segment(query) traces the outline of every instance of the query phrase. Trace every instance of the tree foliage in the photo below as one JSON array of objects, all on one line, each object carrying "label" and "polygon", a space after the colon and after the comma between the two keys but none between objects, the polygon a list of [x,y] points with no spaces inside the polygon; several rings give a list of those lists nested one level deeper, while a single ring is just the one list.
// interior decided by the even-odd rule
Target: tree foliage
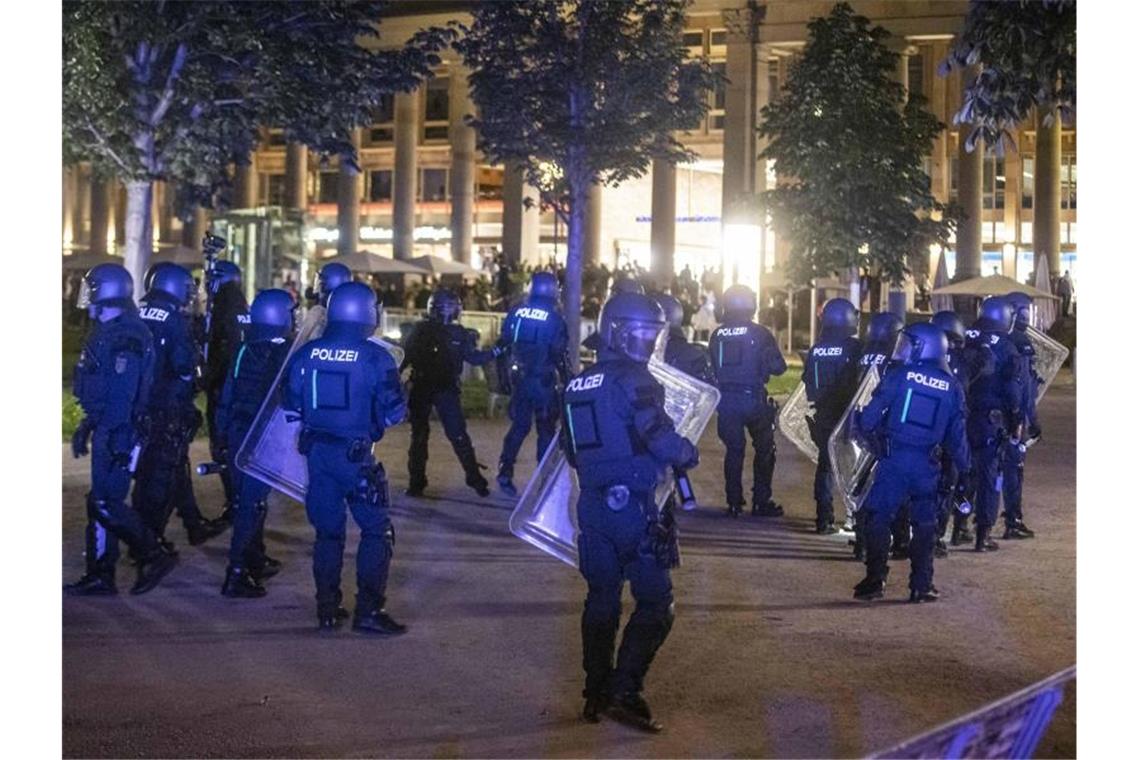
[{"label": "tree foliage", "polygon": [[962,31],[954,43],[946,60],[941,63],[939,73],[945,76],[955,69],[978,66],[979,71],[964,88],[961,108],[954,116],[954,124],[974,124],[965,146],[972,151],[979,138],[1001,150],[1006,145],[1017,147],[1008,132],[1028,118],[1035,106],[1049,125],[1058,114],[1066,120],[1071,119],[1076,106],[1076,0],[1013,0],[999,2],[972,0]]},{"label": "tree foliage", "polygon": [[905,89],[895,79],[899,57],[883,44],[890,34],[843,3],[808,24],[808,38],[801,57],[791,66],[788,82],[776,101],[764,107],[759,133],[769,141],[762,158],[774,160],[780,179],[778,187],[762,194],[779,232],[791,242],[792,275],[801,282],[854,267],[874,266],[894,284],[900,284],[909,270],[908,262],[928,254],[930,244],[946,244],[952,226],[947,209],[934,198],[922,162],[943,125],[923,107],[923,98],[914,95],[904,104]]},{"label": "tree foliage", "polygon": [[[420,32],[404,47],[394,50],[377,49],[378,25],[384,2],[175,2],[147,0],[131,2],[65,2],[63,17],[63,129],[65,161],[89,160],[100,174],[117,177],[128,184],[128,230],[132,214],[149,215],[149,194],[129,190],[162,179],[178,188],[185,199],[210,206],[217,192],[228,185],[227,165],[247,162],[260,126],[283,128],[286,139],[303,142],[321,154],[339,154],[355,162],[348,131],[371,122],[371,112],[385,93],[414,89],[440,61],[436,52],[453,41],[454,31],[435,29]],[[128,261],[144,268],[150,240],[137,240],[146,250],[134,252],[128,231]],[[130,208],[136,197],[147,209]]]},{"label": "tree foliage", "polygon": [[[655,157],[677,163],[693,156],[676,138],[677,131],[693,128],[707,111],[707,94],[716,77],[707,61],[690,58],[681,41],[688,0],[534,0],[525,3],[489,2],[473,6],[473,25],[457,45],[471,71],[470,85],[479,114],[469,120],[476,129],[480,148],[492,162],[518,161],[529,181],[559,206],[565,197],[569,230],[566,291],[571,335],[578,335],[585,203],[590,186],[598,183],[613,184],[645,174]],[[552,170],[561,177],[552,182]]]}]

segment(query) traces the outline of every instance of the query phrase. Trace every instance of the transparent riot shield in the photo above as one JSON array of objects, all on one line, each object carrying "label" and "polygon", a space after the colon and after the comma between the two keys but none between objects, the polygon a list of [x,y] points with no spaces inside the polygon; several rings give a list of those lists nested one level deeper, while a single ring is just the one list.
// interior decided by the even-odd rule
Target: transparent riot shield
[{"label": "transparent riot shield", "polygon": [[878,369],[872,366],[862,380],[853,398],[830,437],[828,443],[832,473],[845,506],[848,518],[852,517],[861,507],[873,483],[877,460],[860,442],[854,430],[856,412],[868,402],[880,379]]},{"label": "transparent riot shield", "polygon": [[[297,440],[301,427],[298,421],[287,421],[286,413],[281,404],[285,361],[235,458],[235,463],[241,471],[258,479],[284,494],[300,502],[304,502],[308,484],[307,462],[297,449]],[[323,334],[326,322],[324,307],[317,306],[310,309],[300,327],[289,353],[289,357],[301,346]],[[389,351],[398,365],[403,359],[403,349],[382,338],[378,333],[369,339]]]},{"label": "transparent riot shield", "polygon": [[784,404],[778,418],[778,426],[781,432],[807,457],[813,462],[818,462],[818,449],[811,436],[806,419],[811,410],[806,394],[804,383],[800,382]]},{"label": "transparent riot shield", "polygon": [[1062,365],[1069,355],[1069,351],[1066,347],[1033,326],[1028,326],[1027,334],[1035,350],[1034,369],[1036,373],[1042,380],[1038,389],[1037,401],[1040,401],[1054,380]]},{"label": "transparent riot shield", "polygon": [[[579,493],[576,476],[556,438],[551,444],[525,488],[509,520],[509,528],[516,536],[575,568],[578,564],[576,506]],[[649,370],[665,390],[665,408],[678,432],[696,445],[716,408],[720,398],[719,390],[653,358],[649,363]],[[656,503],[660,509],[673,489],[673,479],[669,477],[657,486]]]}]

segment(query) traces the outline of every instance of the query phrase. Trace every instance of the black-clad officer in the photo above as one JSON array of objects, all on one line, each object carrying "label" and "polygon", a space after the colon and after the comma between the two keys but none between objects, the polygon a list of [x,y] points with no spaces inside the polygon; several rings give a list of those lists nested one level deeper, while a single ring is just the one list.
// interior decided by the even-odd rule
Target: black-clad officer
[{"label": "black-clad officer", "polygon": [[1004,540],[1032,538],[1036,535],[1024,522],[1022,497],[1027,440],[1039,438],[1041,434],[1037,411],[1037,393],[1042,380],[1035,371],[1036,350],[1028,334],[1034,308],[1032,296],[1019,292],[1011,292],[1006,297],[1013,310],[1014,326],[1009,336],[1018,353],[1018,372],[1020,377],[1021,399],[1021,414],[1025,424],[1021,440],[1010,439],[1007,443],[1003,459],[1003,501],[1005,524]]},{"label": "black-clad officer", "polygon": [[802,377],[807,397],[815,414],[807,419],[812,439],[819,450],[814,485],[817,534],[831,534],[837,532],[834,522],[830,459],[828,439],[849,405],[857,388],[860,374],[859,359],[862,353],[861,343],[855,336],[858,329],[858,312],[850,302],[842,298],[833,298],[825,303],[822,312],[820,337],[807,354]]},{"label": "black-clad officer", "polygon": [[119,555],[118,540],[125,541],[138,565],[138,577],[130,593],[139,594],[151,590],[176,564],[177,556],[165,548],[136,511],[125,503],[141,441],[140,429],[147,405],[154,371],[154,349],[150,331],[139,318],[133,299],[133,281],[128,271],[118,264],[101,264],[86,273],[77,306],[88,309],[93,328],[84,345],[74,372],[73,390],[85,415],[71,441],[75,458],[91,453],[91,489],[87,496],[86,573],[76,582],[65,586],[66,593],[74,595],[116,595],[115,571]]},{"label": "black-clad officer", "polygon": [[309,481],[305,509],[316,533],[313,560],[319,630],[328,631],[338,628],[347,613],[342,607],[340,585],[346,529],[346,505],[361,531],[357,558],[357,600],[353,622],[355,631],[395,636],[407,630],[385,611],[386,585],[396,536],[389,517],[388,485],[383,466],[372,458],[372,443],[381,439],[386,428],[401,421],[406,411],[397,368],[390,354],[378,344],[368,340],[376,328],[378,316],[375,294],[366,284],[350,282],[337,287],[328,303],[327,326],[322,336],[301,346],[287,363],[284,407],[300,416],[299,450],[307,457]]},{"label": "black-clad officer", "polygon": [[[654,490],[666,467],[693,468],[698,462],[697,448],[676,432],[664,409],[664,391],[645,367],[665,322],[661,308],[643,294],[616,294],[605,303],[599,321],[601,346],[598,363],[568,382],[563,396],[563,440],[570,463],[577,471],[580,493],[577,509],[580,570],[589,585],[582,619],[583,663],[586,673],[584,719],[595,723],[606,709],[613,718],[652,731],[660,730],[641,694],[645,675],[656,652],[668,634],[673,620],[673,596],[668,564],[660,562],[654,548],[658,511],[654,501]],[[615,666],[614,646],[621,615],[621,594],[625,580],[629,580],[636,607],[625,629]]]},{"label": "black-clad officer", "polygon": [[728,513],[733,517],[741,515],[744,503],[742,471],[745,454],[745,431],[751,437],[753,448],[752,514],[759,516],[781,516],[784,509],[772,500],[772,481],[776,455],[774,435],[777,413],[776,405],[767,392],[766,385],[770,377],[784,374],[787,365],[771,332],[752,320],[757,307],[756,295],[746,286],[737,284],[726,289],[723,299],[724,323],[711,334],[709,348],[716,384],[721,392],[717,421],[717,434],[725,445],[724,474]]},{"label": "black-clad officer", "polygon": [[709,359],[708,351],[700,345],[688,341],[683,330],[684,308],[678,299],[671,295],[664,294],[652,296],[664,312],[668,326],[668,336],[664,354],[665,363],[696,379],[714,386],[716,381]]},{"label": "black-clad officer", "polygon": [[412,428],[408,462],[409,485],[405,493],[414,497],[422,496],[427,484],[426,468],[428,456],[429,422],[431,408],[435,408],[445,432],[465,473],[467,485],[484,497],[489,495],[488,483],[482,474],[472,442],[467,431],[460,398],[459,379],[465,362],[475,365],[487,364],[496,356],[497,350],[479,351],[476,346],[477,334],[466,329],[457,322],[462,305],[454,292],[439,288],[431,296],[428,306],[428,316],[414,326],[405,343],[405,357],[399,371],[411,366],[411,388],[408,401],[409,420]]}]

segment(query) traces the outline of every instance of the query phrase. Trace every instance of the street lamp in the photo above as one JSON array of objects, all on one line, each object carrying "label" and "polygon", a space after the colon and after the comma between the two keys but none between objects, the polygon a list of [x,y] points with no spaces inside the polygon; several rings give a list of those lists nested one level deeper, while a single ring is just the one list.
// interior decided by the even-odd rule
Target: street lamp
[{"label": "street lamp", "polygon": [[746,284],[759,295],[761,271],[761,261],[760,254],[763,229],[759,224],[735,222],[724,224],[722,232],[722,287],[726,288],[735,283]]}]

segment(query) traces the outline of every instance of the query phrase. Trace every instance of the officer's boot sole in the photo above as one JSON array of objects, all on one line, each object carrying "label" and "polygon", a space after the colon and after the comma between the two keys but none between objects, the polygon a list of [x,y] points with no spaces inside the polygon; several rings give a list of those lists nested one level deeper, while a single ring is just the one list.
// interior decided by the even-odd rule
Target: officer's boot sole
[{"label": "officer's boot sole", "polygon": [[615,721],[647,733],[659,733],[664,730],[664,726],[655,720],[644,716],[628,709],[619,702],[614,702],[606,709],[605,714]]},{"label": "officer's boot sole", "polygon": [[145,578],[140,578],[130,590],[131,595],[138,595],[146,593],[154,589],[174,568],[178,563],[178,556],[168,554],[163,557],[153,562],[154,568],[150,574]]}]

